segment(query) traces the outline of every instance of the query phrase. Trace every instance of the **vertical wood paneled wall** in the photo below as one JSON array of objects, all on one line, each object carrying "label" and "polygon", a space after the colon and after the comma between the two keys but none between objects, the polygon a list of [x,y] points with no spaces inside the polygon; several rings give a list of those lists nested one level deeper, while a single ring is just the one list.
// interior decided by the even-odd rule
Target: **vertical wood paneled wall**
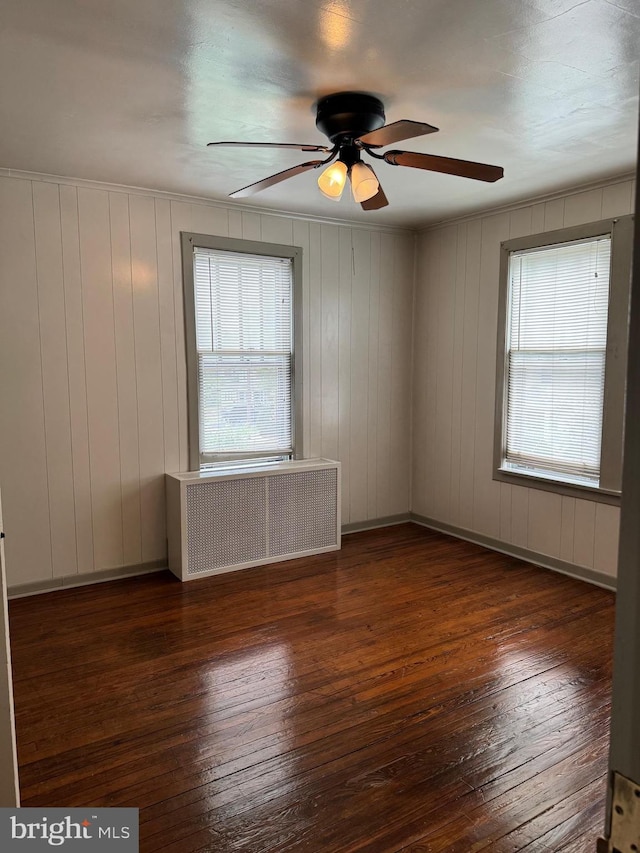
[{"label": "vertical wood paneled wall", "polygon": [[343,464],[343,523],[359,522],[409,511],[607,574],[615,575],[619,512],[611,506],[492,481],[492,463],[499,245],[502,240],[632,212],[632,181],[628,181],[427,231],[419,235],[414,305],[414,234],[317,222],[140,192],[74,182],[0,176],[0,484],[4,495],[8,584],[18,585],[165,559],[164,473],[188,467],[180,230],[296,245],[304,249],[304,454],[338,458]]},{"label": "vertical wood paneled wall", "polygon": [[500,241],[626,214],[633,212],[633,181],[626,181],[556,199],[423,232],[419,237],[414,326],[413,435],[413,463],[412,510],[420,515],[610,575],[616,574],[619,509],[613,506],[493,481],[492,472]]},{"label": "vertical wood paneled wall", "polygon": [[164,473],[188,469],[180,230],[296,245],[304,249],[304,446],[306,456],[322,455],[343,462],[343,524],[409,511],[411,335],[415,236],[411,233],[327,224],[152,194],[87,185],[0,175],[0,474],[5,518],[8,579],[12,586],[165,559]]}]

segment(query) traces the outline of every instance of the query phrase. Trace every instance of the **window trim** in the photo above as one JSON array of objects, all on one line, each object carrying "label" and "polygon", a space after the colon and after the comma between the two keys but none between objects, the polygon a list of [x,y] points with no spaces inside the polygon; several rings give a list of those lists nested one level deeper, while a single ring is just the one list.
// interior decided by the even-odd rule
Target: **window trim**
[{"label": "window trim", "polygon": [[[498,314],[493,476],[493,480],[619,506],[620,500],[627,345],[634,215],[628,215],[509,240],[501,243]],[[506,335],[509,276],[509,258],[511,253],[597,237],[611,233],[611,267],[608,310],[600,476],[600,487],[568,483],[557,479],[517,473],[502,469],[506,420],[507,345]]]},{"label": "window trim", "polygon": [[[302,329],[302,247],[189,232],[181,232],[185,342],[187,375],[187,406],[188,428],[189,471],[199,471],[202,467],[199,439],[199,397],[198,393],[194,271],[193,250],[198,248],[275,257],[289,258],[292,262],[293,297],[292,408],[292,433],[293,459],[304,459],[302,422],[303,406],[303,373],[302,356],[303,352]],[[250,464],[256,459],[257,453],[249,453],[234,459],[226,459],[220,463],[227,466],[233,462]],[[203,463],[209,468],[216,463]]]}]

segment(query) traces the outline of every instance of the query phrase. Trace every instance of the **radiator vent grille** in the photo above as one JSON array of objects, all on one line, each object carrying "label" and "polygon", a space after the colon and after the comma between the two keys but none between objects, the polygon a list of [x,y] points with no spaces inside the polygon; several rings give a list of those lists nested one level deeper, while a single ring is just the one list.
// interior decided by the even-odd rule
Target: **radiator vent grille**
[{"label": "radiator vent grille", "polygon": [[251,464],[210,471],[166,474],[168,560],[171,571],[183,581],[323,552],[339,550],[341,543],[340,518],[340,463],[325,459],[286,460],[268,465]]},{"label": "radiator vent grille", "polygon": [[186,513],[188,564],[188,574],[192,575],[210,571],[220,567],[257,560],[266,557],[266,545],[264,533],[265,499],[265,485],[263,479],[243,479],[203,483],[186,487]]},{"label": "radiator vent grille", "polygon": [[274,476],[269,479],[269,554],[274,556],[323,548],[336,544],[337,510],[336,469],[329,469]]}]

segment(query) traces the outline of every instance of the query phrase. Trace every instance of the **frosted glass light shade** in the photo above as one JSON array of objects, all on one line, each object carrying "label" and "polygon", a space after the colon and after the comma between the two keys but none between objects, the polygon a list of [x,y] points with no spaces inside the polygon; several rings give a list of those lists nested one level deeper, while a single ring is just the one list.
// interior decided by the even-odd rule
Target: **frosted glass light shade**
[{"label": "frosted glass light shade", "polygon": [[371,167],[364,163],[358,162],[352,166],[351,172],[350,176],[353,196],[356,202],[360,203],[368,200],[372,198],[378,193],[379,187],[379,183]]},{"label": "frosted glass light shade", "polygon": [[324,170],[318,179],[318,186],[323,195],[331,200],[340,201],[347,177],[347,167],[342,161],[337,161]]}]

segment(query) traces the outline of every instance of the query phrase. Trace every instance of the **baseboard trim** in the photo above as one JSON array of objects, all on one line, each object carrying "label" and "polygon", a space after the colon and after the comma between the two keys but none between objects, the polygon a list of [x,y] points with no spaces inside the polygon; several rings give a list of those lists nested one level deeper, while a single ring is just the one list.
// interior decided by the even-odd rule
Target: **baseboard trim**
[{"label": "baseboard trim", "polygon": [[617,579],[604,573],[574,564],[518,546],[507,543],[482,534],[442,522],[410,512],[410,520],[419,525],[487,548],[525,561],[537,566],[557,572],[592,584],[613,591],[617,589]]},{"label": "baseboard trim", "polygon": [[[606,574],[517,546],[465,529],[411,512],[342,525],[342,536],[409,522],[458,538],[556,572],[614,591],[617,586],[617,579]],[[15,599],[65,589],[101,583],[168,570],[166,559],[127,566],[16,585],[8,588],[8,599]]]},{"label": "baseboard trim", "polygon": [[148,562],[93,572],[73,575],[16,585],[8,589],[8,599],[14,599],[21,598],[48,592],[100,583],[158,572],[168,569],[166,558]]},{"label": "baseboard trim", "polygon": [[342,525],[341,529],[342,535],[347,535],[353,533],[406,523],[412,520],[409,513],[383,517]]}]

